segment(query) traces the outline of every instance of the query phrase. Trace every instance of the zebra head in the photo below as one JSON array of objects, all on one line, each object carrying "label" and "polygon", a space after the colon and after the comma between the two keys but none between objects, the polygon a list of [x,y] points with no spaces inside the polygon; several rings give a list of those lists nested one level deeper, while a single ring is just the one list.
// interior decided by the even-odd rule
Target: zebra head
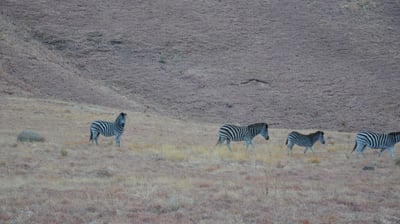
[{"label": "zebra head", "polygon": [[258,124],[254,124],[247,126],[251,129],[254,129],[258,131],[259,134],[260,132],[260,135],[264,137],[265,140],[269,140],[268,127],[269,126],[265,123],[256,123]]},{"label": "zebra head", "polygon": [[269,140],[268,127],[269,126],[265,123],[263,123],[264,126],[262,130],[261,131],[261,135],[266,139],[264,140]]},{"label": "zebra head", "polygon": [[318,141],[319,139],[320,143],[325,144],[324,133],[325,132],[319,131],[317,132],[318,136]]},{"label": "zebra head", "polygon": [[126,117],[126,113],[121,112],[117,118],[116,119],[115,123],[120,127],[124,127],[125,125]]}]

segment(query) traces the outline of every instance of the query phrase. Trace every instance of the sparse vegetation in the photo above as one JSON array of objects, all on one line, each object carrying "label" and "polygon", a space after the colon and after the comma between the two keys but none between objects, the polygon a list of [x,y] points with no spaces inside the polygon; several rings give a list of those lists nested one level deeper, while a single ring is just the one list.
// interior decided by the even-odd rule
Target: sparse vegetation
[{"label": "sparse vegetation", "polygon": [[[110,109],[96,108],[96,116],[88,114],[84,107],[66,103],[15,98],[2,98],[0,103],[7,106],[1,121],[5,125],[12,123],[16,129],[1,130],[0,187],[1,196],[0,223],[32,222],[41,223],[105,222],[129,223],[134,222],[172,223],[177,222],[200,222],[224,223],[228,222],[247,223],[300,223],[306,220],[311,223],[350,222],[368,220],[395,222],[398,216],[397,191],[389,190],[397,187],[397,161],[390,164],[391,158],[383,156],[379,158],[378,165],[373,172],[359,173],[368,161],[361,159],[344,159],[353,143],[348,133],[326,133],[334,138],[334,144],[316,146],[317,157],[303,154],[302,150],[294,150],[291,157],[286,156],[286,147],[283,143],[288,130],[270,129],[271,140],[255,139],[256,148],[246,151],[242,143],[232,143],[233,153],[225,147],[215,147],[218,125],[175,120],[163,117],[132,112],[124,133],[124,143],[119,151],[113,144],[90,145],[88,141],[88,127],[94,117],[109,116]],[[49,141],[42,143],[15,144],[15,136],[20,128],[27,123],[23,120],[29,112],[31,124],[48,137]],[[36,108],[41,108],[42,114],[30,114]],[[47,127],[62,123],[56,131]],[[104,137],[98,141],[114,142]],[[366,151],[368,158],[377,155]],[[170,131],[160,129],[160,123]],[[64,123],[67,118],[76,122]],[[64,216],[49,216],[49,214],[60,214]],[[383,208],[386,213],[377,215]],[[196,135],[200,129],[203,135]]]},{"label": "sparse vegetation", "polygon": [[63,157],[66,157],[68,155],[68,151],[65,149],[61,149],[61,151],[60,152]]},{"label": "sparse vegetation", "polygon": [[318,157],[314,157],[314,156],[310,158],[309,161],[311,163],[317,164],[320,163],[320,159]]},{"label": "sparse vegetation", "polygon": [[352,11],[353,12],[366,11],[374,9],[377,5],[375,1],[369,0],[349,0],[351,1],[347,1],[341,4],[341,8]]}]

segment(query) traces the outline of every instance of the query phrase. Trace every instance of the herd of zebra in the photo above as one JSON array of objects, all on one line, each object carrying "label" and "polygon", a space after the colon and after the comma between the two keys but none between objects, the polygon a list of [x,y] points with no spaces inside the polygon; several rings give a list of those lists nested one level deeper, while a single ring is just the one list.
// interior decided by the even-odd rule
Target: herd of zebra
[{"label": "herd of zebra", "polygon": [[[252,141],[254,137],[260,134],[265,140],[269,140],[268,127],[267,123],[258,123],[245,126],[239,126],[231,124],[224,124],[219,130],[219,136],[217,145],[222,145],[225,141],[229,150],[231,151],[230,141],[244,141],[246,145],[246,150],[250,144],[254,149],[254,145]],[[376,133],[368,131],[362,131],[356,134],[354,150],[352,152],[356,151],[356,157],[363,153],[364,150],[367,146],[373,149],[381,149],[379,157],[385,149],[390,153],[391,158],[394,158],[394,145],[400,141],[400,132],[384,133]],[[98,145],[98,138],[100,134],[104,136],[115,136],[116,145],[120,147],[121,136],[124,130],[126,119],[126,113],[121,112],[114,122],[98,120],[93,122],[90,127],[90,142],[95,141]],[[320,131],[306,135],[294,131],[289,133],[286,142],[288,156],[292,153],[293,146],[296,145],[304,147],[304,155],[310,147],[310,149],[314,155],[314,145],[318,140],[321,144],[325,144],[324,132]]]}]

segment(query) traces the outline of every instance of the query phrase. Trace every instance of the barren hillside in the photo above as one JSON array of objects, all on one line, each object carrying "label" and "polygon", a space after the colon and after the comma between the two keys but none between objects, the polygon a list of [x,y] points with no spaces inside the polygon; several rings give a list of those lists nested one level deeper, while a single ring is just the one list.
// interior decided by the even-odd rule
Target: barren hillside
[{"label": "barren hillside", "polygon": [[233,122],[248,123],[263,120],[276,127],[293,129],[308,128],[355,131],[361,129],[372,129],[382,131],[399,130],[398,119],[400,112],[398,87],[400,83],[400,4],[399,0],[379,1],[368,0],[312,1],[274,0],[266,1],[207,0],[133,1],[119,0],[55,1],[1,0],[0,8],[0,94],[59,99],[96,104],[140,111],[148,110],[169,116],[215,122]]}]

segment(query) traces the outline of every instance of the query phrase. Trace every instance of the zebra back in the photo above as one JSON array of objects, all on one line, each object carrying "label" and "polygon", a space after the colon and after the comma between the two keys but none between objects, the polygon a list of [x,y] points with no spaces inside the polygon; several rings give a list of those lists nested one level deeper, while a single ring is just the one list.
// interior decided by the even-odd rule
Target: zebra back
[{"label": "zebra back", "polygon": [[231,124],[226,124],[222,126],[219,131],[219,135],[220,141],[224,139],[228,139],[234,141],[240,141],[244,140],[245,137],[248,136],[248,130],[247,126],[239,126]]},{"label": "zebra back", "polygon": [[367,146],[374,149],[391,147],[395,144],[400,141],[400,132],[392,132],[387,134],[385,133],[376,133],[368,131],[362,131],[356,134],[356,143],[353,149],[353,152],[357,147],[357,145],[366,146]]}]

